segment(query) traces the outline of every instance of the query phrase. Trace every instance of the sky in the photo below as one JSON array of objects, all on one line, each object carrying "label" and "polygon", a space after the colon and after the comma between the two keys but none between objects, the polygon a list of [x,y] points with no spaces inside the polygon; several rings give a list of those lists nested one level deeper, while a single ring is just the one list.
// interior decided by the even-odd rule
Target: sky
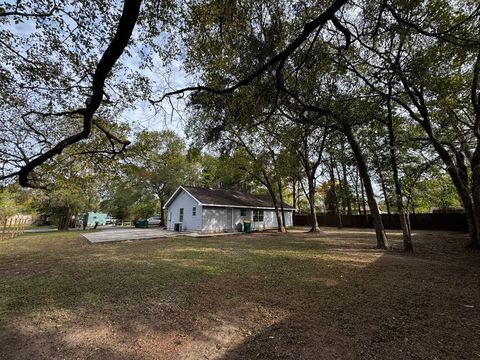
[{"label": "sky", "polygon": [[[172,97],[171,101],[175,108],[171,107],[168,101],[164,101],[159,107],[157,113],[149,102],[145,101],[138,101],[129,109],[123,113],[123,118],[129,123],[141,129],[161,131],[162,130],[170,130],[174,131],[183,137],[184,135],[184,128],[185,122],[188,116],[184,99],[179,99]],[[161,96],[167,87],[174,89],[179,89],[190,85],[192,83],[183,69],[181,61],[174,61],[168,68],[164,68],[165,72],[163,75],[170,74],[165,78],[152,72],[148,75],[154,82],[165,85],[165,89],[159,89],[159,93],[157,97]],[[133,60],[131,66],[136,66]]]},{"label": "sky", "polygon": [[[130,54],[124,53],[120,59],[120,61],[133,70],[138,71],[149,78],[155,85],[156,98],[160,97],[164,92],[182,88],[192,84],[183,68],[182,63],[183,55],[178,56],[168,64],[141,43],[134,40],[129,46]],[[185,101],[181,99],[171,98],[174,109],[170,106],[170,101],[165,101],[157,107],[157,113],[148,101],[139,100],[131,105],[128,110],[124,111],[119,117],[130,124],[133,130],[139,130],[143,129],[152,130],[173,130],[183,137],[184,135],[184,126],[187,115]],[[20,23],[11,23],[5,26],[15,35],[21,37],[28,37],[28,35],[35,32],[35,22],[25,17]],[[154,69],[141,69],[142,65],[142,60],[139,55],[142,51],[153,57]],[[161,45],[168,40],[168,34],[162,33],[156,40]],[[5,6],[7,3],[14,4],[17,2],[12,0],[0,1],[0,8]],[[105,49],[98,47],[98,60]],[[67,26],[75,27],[75,23],[67,21]],[[133,40],[138,35],[134,31]],[[68,20],[68,16],[63,18]]]},{"label": "sky", "polygon": [[[139,42],[139,45],[130,45],[130,49],[132,49],[131,56],[123,55],[120,60],[134,71],[138,71],[149,79],[153,84],[154,99],[158,99],[166,92],[183,88],[192,85],[192,81],[186,72],[183,67],[183,61],[184,55],[181,54],[169,62],[162,60],[159,55],[154,53]],[[153,107],[149,101],[139,100],[121,115],[136,130],[144,129],[152,131],[171,130],[184,138],[184,131],[185,123],[188,117],[188,113],[186,109],[186,98],[172,97]],[[143,51],[153,58],[154,68],[141,69],[142,61],[137,55]],[[164,42],[168,41],[168,34],[159,36],[159,44],[162,46]]]}]

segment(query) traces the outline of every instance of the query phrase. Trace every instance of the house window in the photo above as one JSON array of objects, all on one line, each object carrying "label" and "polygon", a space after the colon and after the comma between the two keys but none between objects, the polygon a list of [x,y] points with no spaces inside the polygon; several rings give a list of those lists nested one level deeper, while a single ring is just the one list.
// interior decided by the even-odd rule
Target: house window
[{"label": "house window", "polygon": [[180,208],[179,213],[179,222],[183,222],[184,214],[184,208]]},{"label": "house window", "polygon": [[253,221],[258,222],[263,222],[264,220],[264,211],[262,210],[254,210],[253,213]]},{"label": "house window", "polygon": [[192,216],[196,216],[196,207],[193,207],[192,210]]},{"label": "house window", "polygon": [[240,215],[241,217],[245,217],[247,216],[247,212],[246,209],[241,209],[240,211]]}]

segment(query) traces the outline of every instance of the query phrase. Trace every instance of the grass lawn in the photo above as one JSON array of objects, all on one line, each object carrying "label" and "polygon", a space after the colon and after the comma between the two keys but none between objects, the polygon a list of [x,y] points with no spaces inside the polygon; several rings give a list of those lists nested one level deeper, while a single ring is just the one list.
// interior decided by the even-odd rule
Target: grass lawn
[{"label": "grass lawn", "polygon": [[[480,254],[463,251],[466,236],[456,233],[434,232],[416,232],[414,238],[415,255],[405,255],[399,251],[375,251],[373,230],[328,230],[321,236],[301,233],[236,235],[212,238],[180,238],[90,245],[76,232],[62,232],[31,234],[0,243],[0,359],[333,359],[480,359]],[[400,248],[400,233],[390,232],[395,248]]]}]

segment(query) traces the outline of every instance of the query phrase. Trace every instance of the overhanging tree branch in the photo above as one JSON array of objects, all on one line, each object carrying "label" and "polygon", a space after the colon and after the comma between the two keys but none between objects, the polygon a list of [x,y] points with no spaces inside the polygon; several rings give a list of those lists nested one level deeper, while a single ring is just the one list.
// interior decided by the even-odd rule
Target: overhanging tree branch
[{"label": "overhanging tree branch", "polygon": [[47,17],[53,15],[56,10],[58,10],[58,4],[54,1],[53,5],[48,11],[35,13],[34,12],[30,13],[23,12],[18,10],[18,1],[15,10],[9,11],[5,11],[4,9],[0,8],[0,18],[3,17],[11,16],[30,17]]},{"label": "overhanging tree branch", "polygon": [[393,17],[397,22],[415,30],[418,33],[426,36],[433,37],[437,38],[455,45],[478,45],[480,41],[461,39],[451,34],[460,27],[480,14],[480,6],[477,6],[474,11],[470,14],[466,18],[449,28],[443,31],[430,31],[426,30],[416,23],[408,20],[401,16],[395,8],[387,0],[383,0],[382,9],[387,9]]},{"label": "overhanging tree branch", "polygon": [[[97,120],[92,120],[92,122],[99,130],[103,132],[109,142],[110,142],[112,150],[110,153],[112,156],[112,158],[123,151],[131,142],[128,140],[123,140],[119,138],[119,137],[115,135]],[[115,142],[119,143],[121,146],[120,150],[116,150]]]},{"label": "overhanging tree branch", "polygon": [[[39,187],[39,185],[31,181],[29,176],[33,170],[54,157],[62,153],[64,149],[89,137],[92,129],[92,119],[95,113],[101,105],[104,95],[104,88],[106,80],[115,64],[123,53],[129,41],[138,18],[142,0],[125,0],[120,20],[115,34],[101,58],[94,73],[92,83],[92,94],[88,100],[85,108],[80,109],[73,111],[83,116],[83,129],[79,132],[64,139],[42,154],[36,157],[22,167],[17,173],[20,185],[24,187]],[[0,180],[10,176],[8,175],[0,178]]]},{"label": "overhanging tree branch", "polygon": [[[181,95],[187,92],[191,92],[206,91],[217,95],[231,93],[243,86],[248,85],[266,71],[277,64],[285,63],[285,62],[309,37],[313,33],[323,26],[329,21],[334,21],[335,17],[335,13],[341,9],[346,4],[348,0],[335,0],[332,5],[312,21],[305,24],[302,32],[279,53],[271,58],[248,76],[231,86],[222,89],[201,85],[188,87],[166,93],[158,100],[151,99],[150,102],[154,104],[162,102],[166,98],[176,95]],[[349,44],[349,38],[347,38],[347,44]],[[347,31],[346,28],[342,27]]]}]

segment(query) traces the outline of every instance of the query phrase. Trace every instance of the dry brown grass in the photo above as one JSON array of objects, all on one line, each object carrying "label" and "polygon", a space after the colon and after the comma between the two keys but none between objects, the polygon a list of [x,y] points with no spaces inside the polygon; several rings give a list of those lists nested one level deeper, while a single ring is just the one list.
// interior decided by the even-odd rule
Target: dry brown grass
[{"label": "dry brown grass", "polygon": [[[200,239],[184,238],[164,239],[89,246],[77,233],[29,235],[0,244],[0,359],[253,359],[480,359],[480,254],[464,251],[465,236],[457,233],[433,232],[417,232],[414,237],[415,254],[407,256],[398,250],[383,252],[374,249],[373,231],[327,229],[323,236],[299,233],[246,235]],[[401,247],[399,232],[390,232],[395,250]]]}]

